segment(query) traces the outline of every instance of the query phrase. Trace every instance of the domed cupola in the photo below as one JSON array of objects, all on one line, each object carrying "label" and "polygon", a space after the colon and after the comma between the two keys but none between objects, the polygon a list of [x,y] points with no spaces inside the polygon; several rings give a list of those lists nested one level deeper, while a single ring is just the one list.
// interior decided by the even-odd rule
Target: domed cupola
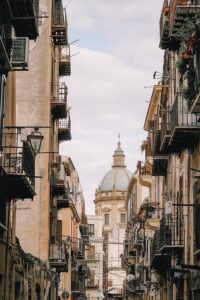
[{"label": "domed cupola", "polygon": [[113,163],[112,168],[103,178],[99,186],[99,192],[103,192],[122,191],[126,191],[129,181],[132,175],[130,171],[126,168],[125,161],[125,156],[123,150],[122,150],[120,141],[118,141],[117,147],[113,155]]}]

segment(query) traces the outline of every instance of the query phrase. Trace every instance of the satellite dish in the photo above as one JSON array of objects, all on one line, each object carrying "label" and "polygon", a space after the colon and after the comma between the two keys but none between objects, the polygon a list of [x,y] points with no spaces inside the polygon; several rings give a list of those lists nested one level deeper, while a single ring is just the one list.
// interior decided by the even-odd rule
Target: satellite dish
[{"label": "satellite dish", "polygon": [[127,277],[127,280],[130,281],[136,278],[135,277],[133,274],[129,274]]}]

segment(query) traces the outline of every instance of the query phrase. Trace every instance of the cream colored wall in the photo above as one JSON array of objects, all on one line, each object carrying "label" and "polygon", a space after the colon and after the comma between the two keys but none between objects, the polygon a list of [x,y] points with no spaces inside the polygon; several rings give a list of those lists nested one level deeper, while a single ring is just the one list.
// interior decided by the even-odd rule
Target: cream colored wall
[{"label": "cream colored wall", "polygon": [[[88,266],[91,270],[95,270],[95,282],[99,282],[99,287],[96,289],[92,289],[86,288],[86,293],[88,297],[88,299],[99,299],[97,298],[102,299],[103,289],[103,261],[104,257],[103,248],[103,239],[102,235],[103,223],[103,216],[89,215],[88,217],[87,215],[88,223],[89,224],[94,224],[95,226],[95,233],[92,237],[91,235],[91,240],[90,244],[95,246],[95,254],[98,258],[98,260],[94,262],[89,261],[87,264]],[[86,252],[86,256],[87,258],[87,254]]]},{"label": "cream colored wall", "polygon": [[[67,239],[68,236],[71,237],[73,232],[72,228],[72,224],[73,214],[71,210],[71,208],[67,208],[60,210],[58,213],[58,219],[61,220],[62,220],[62,230],[63,240]],[[71,289],[71,266],[70,262],[71,258],[71,254],[70,252],[71,246],[70,244],[68,248],[67,246],[67,250],[69,254],[69,265],[68,263],[69,269],[67,273],[61,273],[61,281],[59,285],[59,291],[60,295],[63,291],[70,291]]]},{"label": "cream colored wall", "polygon": [[[120,224],[120,213],[126,213],[125,204],[126,192],[121,192],[114,191],[110,193],[103,193],[97,192],[95,202],[96,211],[98,211],[98,215],[103,216],[103,223],[104,221],[104,214],[109,213],[110,215],[110,223],[108,227],[103,224],[103,231],[108,232],[108,236],[110,244],[108,244],[108,268],[113,268],[113,273],[112,271],[108,272],[108,280],[112,280],[113,285],[112,286],[117,290],[113,291],[115,293],[123,287],[123,278],[125,278],[125,271],[122,270],[121,264],[121,260],[120,256],[123,252],[123,244],[122,244],[125,238],[125,225]],[[111,274],[115,273],[116,275]]]},{"label": "cream colored wall", "polygon": [[[42,25],[39,27],[40,35],[35,42],[30,42],[29,68],[29,72],[17,72],[17,125],[22,126],[45,126],[50,127],[50,93],[51,71],[51,61],[52,49],[50,35],[51,37],[51,9],[50,5],[51,1],[41,0],[40,3],[44,12],[45,10],[49,18],[42,19]],[[49,212],[50,208],[49,189],[49,154],[38,154],[36,160],[36,165],[35,176],[42,176],[35,179],[37,196],[34,197],[34,201],[27,200],[19,202],[17,206],[17,234],[20,238],[21,244],[24,250],[31,253],[36,256],[46,260],[49,252]],[[44,136],[41,151],[47,153],[51,151],[49,140],[50,134],[50,128],[40,130]]]}]

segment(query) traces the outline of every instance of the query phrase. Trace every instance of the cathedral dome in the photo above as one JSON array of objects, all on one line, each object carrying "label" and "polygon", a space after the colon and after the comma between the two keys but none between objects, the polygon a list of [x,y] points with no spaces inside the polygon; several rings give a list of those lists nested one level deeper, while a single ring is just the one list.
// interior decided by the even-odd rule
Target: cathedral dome
[{"label": "cathedral dome", "polygon": [[112,168],[103,178],[99,186],[99,191],[101,192],[120,191],[126,191],[129,181],[132,175],[130,171],[126,168],[124,161],[125,156],[123,151],[121,148],[121,144],[119,141],[118,144],[117,148],[114,153],[113,158],[113,164]]}]

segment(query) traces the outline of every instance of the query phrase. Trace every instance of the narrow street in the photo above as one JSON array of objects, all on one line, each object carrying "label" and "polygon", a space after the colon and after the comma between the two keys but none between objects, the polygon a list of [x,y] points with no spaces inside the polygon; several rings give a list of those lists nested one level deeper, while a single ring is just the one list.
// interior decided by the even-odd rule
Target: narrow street
[{"label": "narrow street", "polygon": [[0,0],[0,300],[200,300],[200,0],[47,0]]}]

